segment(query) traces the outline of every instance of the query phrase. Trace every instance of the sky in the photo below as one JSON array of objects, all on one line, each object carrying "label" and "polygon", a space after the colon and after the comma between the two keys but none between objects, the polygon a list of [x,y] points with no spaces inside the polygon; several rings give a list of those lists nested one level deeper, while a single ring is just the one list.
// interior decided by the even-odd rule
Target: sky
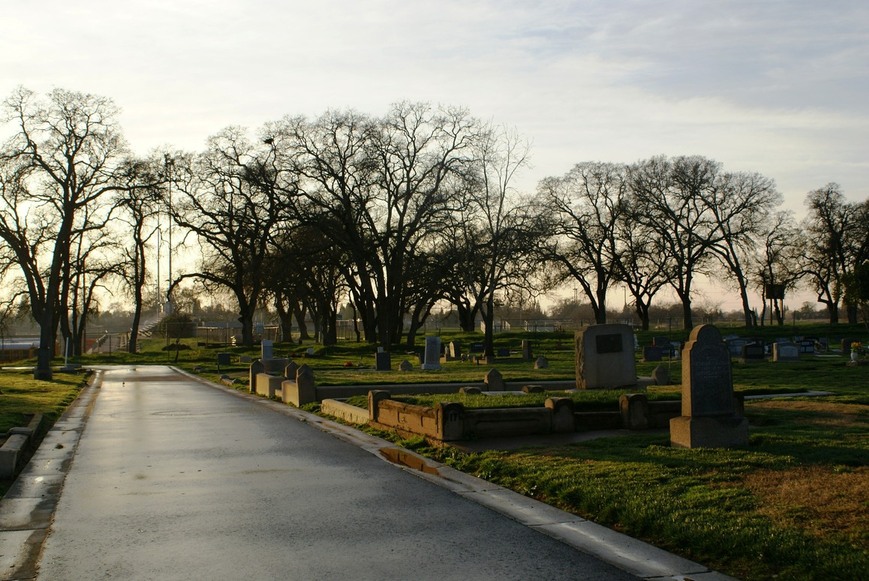
[{"label": "sky", "polygon": [[531,192],[542,178],[563,175],[575,164],[586,161],[631,162],[657,155],[703,155],[723,163],[725,170],[759,172],[775,180],[787,208],[802,217],[806,192],[836,181],[850,201],[866,200],[869,192],[869,3],[864,0],[618,0],[586,1],[556,0],[340,0],[42,0],[35,2],[0,0],[0,99],[20,85],[42,94],[56,87],[111,97],[122,110],[120,122],[133,151],[143,155],[159,147],[196,151],[204,148],[207,137],[232,124],[253,129],[288,115],[318,116],[329,109],[352,109],[373,115],[384,114],[392,102],[417,101],[467,107],[474,116],[511,127],[531,142],[531,163],[518,185]]}]

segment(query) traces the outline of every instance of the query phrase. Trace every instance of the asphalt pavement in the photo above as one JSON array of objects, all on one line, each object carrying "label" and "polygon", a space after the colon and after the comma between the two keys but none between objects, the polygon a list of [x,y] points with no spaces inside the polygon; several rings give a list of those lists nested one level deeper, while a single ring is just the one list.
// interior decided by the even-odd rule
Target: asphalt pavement
[{"label": "asphalt pavement", "polygon": [[285,405],[211,384],[164,366],[105,368],[49,433],[36,455],[0,504],[0,579],[81,580],[116,579],[358,579],[469,580],[644,579],[718,580],[726,577],[699,565],[577,517],[394,447],[388,442]]}]

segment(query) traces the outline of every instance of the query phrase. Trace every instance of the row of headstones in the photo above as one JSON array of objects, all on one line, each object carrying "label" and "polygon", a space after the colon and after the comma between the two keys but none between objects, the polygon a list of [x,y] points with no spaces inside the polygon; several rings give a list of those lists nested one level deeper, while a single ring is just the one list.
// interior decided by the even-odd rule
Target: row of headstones
[{"label": "row of headstones", "polygon": [[[731,356],[740,358],[744,361],[762,360],[766,359],[767,355],[771,355],[773,361],[797,361],[803,354],[815,354],[818,350],[826,351],[828,347],[826,340],[807,338],[794,341],[787,339],[776,339],[771,345],[767,345],[762,339],[750,339],[739,337],[725,337],[724,342]],[[654,337],[651,345],[643,348],[643,360],[647,362],[662,361],[664,357],[678,358],[682,347],[681,343],[672,341],[663,337]],[[848,354],[853,339],[842,339],[842,350],[844,354]]]},{"label": "row of headstones", "polygon": [[313,371],[311,367],[306,364],[300,365],[294,361],[284,358],[256,360],[250,364],[249,370],[251,391],[254,391],[255,381],[256,376],[261,373],[265,373],[271,375],[279,375],[285,379],[296,381],[301,381],[307,383],[313,383]]},{"label": "row of headstones", "polygon": [[[682,447],[731,447],[748,445],[748,424],[744,417],[738,414],[732,382],[730,353],[717,328],[711,325],[701,325],[693,329],[682,351],[682,415],[670,421],[671,445]],[[636,365],[633,350],[634,341],[632,328],[627,325],[606,324],[592,326],[576,332],[576,380],[578,389],[601,389],[633,386],[637,384]]]},{"label": "row of headstones", "polygon": [[[420,362],[422,370],[440,370],[442,362],[453,361],[463,361],[468,360],[468,355],[463,353],[460,344],[454,340],[448,343],[445,350],[442,349],[441,338],[436,336],[425,337],[425,350]],[[391,371],[391,355],[380,347],[375,355],[375,370],[380,371]],[[533,356],[529,340],[522,340],[522,348],[523,360],[531,361]],[[535,362],[535,369],[542,369],[548,367],[548,362],[545,357],[540,356]],[[413,369],[413,364],[406,360],[398,368],[403,371],[409,371]],[[499,351],[499,356],[510,356],[509,350]]]}]

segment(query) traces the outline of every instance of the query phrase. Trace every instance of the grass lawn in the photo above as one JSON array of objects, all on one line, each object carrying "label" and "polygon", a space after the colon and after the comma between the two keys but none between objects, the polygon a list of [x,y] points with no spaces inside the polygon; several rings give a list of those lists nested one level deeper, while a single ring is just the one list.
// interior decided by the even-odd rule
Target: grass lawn
[{"label": "grass lawn", "polygon": [[[86,374],[55,374],[52,381],[34,380],[31,371],[0,370],[0,444],[4,441],[3,434],[13,427],[26,426],[34,414],[43,413],[48,425],[52,424],[77,396],[87,380]],[[0,480],[0,497],[4,494],[12,482]]]},{"label": "grass lawn", "polygon": [[[742,579],[859,579],[869,571],[869,437],[869,366],[848,367],[841,357],[806,357],[795,363],[733,363],[734,388],[744,394],[819,391],[833,392],[829,396],[746,401],[746,414],[751,425],[749,446],[743,450],[671,449],[666,431],[639,433],[563,446],[465,453],[454,448],[430,448],[421,439],[397,441],[450,465],[613,528]],[[276,345],[276,356],[288,356],[312,367],[318,385],[363,383],[374,387],[391,383],[436,382],[479,383],[490,367],[466,362],[447,362],[441,371],[374,372],[374,347],[356,344],[344,344],[303,357],[305,346]],[[96,356],[81,363],[171,363],[215,381],[224,373],[247,380],[247,365],[238,361],[241,355],[257,357],[256,349],[203,347],[187,340],[188,349],[176,353],[163,351],[165,343],[150,340],[139,355],[117,354]],[[507,381],[571,380],[575,376],[572,334],[497,334],[497,345],[518,352],[521,339],[530,338],[535,356],[545,355],[550,368],[538,371],[515,355],[495,364]],[[828,338],[833,347],[844,335],[868,342],[869,332],[863,327],[773,327],[749,333],[769,338],[797,335]],[[573,395],[592,407],[611,406],[621,392],[605,391]],[[492,404],[497,398],[453,395],[445,397],[472,407]],[[652,398],[678,398],[678,386],[649,388]],[[665,335],[674,340],[685,340],[687,331],[639,334],[640,344],[649,344],[653,335]],[[215,353],[226,350],[234,355],[232,366],[217,370]],[[541,405],[547,394],[528,394],[510,405]],[[481,336],[443,333],[444,343],[457,338],[465,347]],[[677,386],[681,379],[681,362],[663,362]],[[405,358],[414,361],[417,354],[393,348],[393,369]],[[638,374],[647,377],[658,363],[637,363]],[[444,396],[416,396],[415,402],[429,404]],[[741,330],[722,329],[723,336]]]}]

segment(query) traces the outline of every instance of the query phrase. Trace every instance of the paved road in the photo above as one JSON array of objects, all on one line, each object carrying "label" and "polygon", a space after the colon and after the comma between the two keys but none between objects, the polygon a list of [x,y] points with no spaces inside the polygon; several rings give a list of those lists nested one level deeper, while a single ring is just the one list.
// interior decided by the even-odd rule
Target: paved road
[{"label": "paved road", "polygon": [[383,460],[366,450],[300,420],[306,416],[274,403],[241,396],[200,383],[163,366],[108,369],[66,479],[41,559],[39,580],[153,579],[463,579],[633,579],[637,578],[433,482]]}]

